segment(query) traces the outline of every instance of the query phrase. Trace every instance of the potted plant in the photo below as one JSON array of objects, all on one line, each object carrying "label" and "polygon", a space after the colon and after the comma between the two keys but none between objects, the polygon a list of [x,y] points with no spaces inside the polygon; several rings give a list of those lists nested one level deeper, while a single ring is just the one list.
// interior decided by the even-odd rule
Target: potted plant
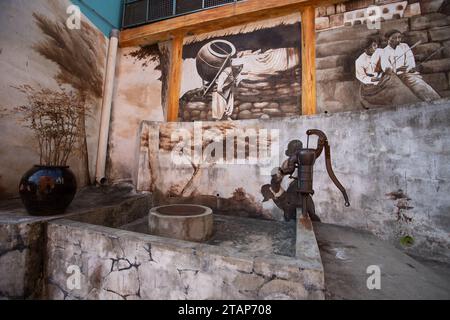
[{"label": "potted plant", "polygon": [[19,188],[20,197],[29,214],[34,215],[54,215],[63,213],[72,201],[76,193],[77,187],[76,177],[67,165],[69,156],[78,149],[81,136],[81,123],[80,119],[84,119],[84,106],[79,94],[60,87],[59,91],[44,89],[37,90],[29,86],[25,85],[17,88],[27,96],[28,104],[14,108],[15,113],[19,116],[20,121],[23,126],[32,130],[36,139],[39,148],[40,162],[24,174],[20,181]]}]

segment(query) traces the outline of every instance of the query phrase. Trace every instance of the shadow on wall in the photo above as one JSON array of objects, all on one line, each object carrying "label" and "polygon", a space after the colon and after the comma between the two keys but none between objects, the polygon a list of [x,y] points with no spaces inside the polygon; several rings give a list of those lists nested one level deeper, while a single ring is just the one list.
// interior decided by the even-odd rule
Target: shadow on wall
[{"label": "shadow on wall", "polygon": [[[103,75],[102,68],[104,64],[104,40],[103,47],[99,45],[99,41],[104,38],[99,36],[99,32],[92,27],[89,23],[81,20],[81,27],[84,32],[75,32],[66,28],[64,19],[54,21],[41,14],[34,13],[33,16],[38,27],[46,37],[46,40],[34,45],[33,49],[47,59],[57,64],[59,68],[59,73],[55,76],[55,80],[60,84],[67,84],[73,87],[78,93],[82,99],[85,110],[89,109],[96,99],[101,98],[103,93]],[[84,111],[81,120],[81,137],[82,135],[81,157],[84,168],[84,175],[82,184],[90,184],[89,163],[88,149],[86,127],[86,121],[87,111]]]},{"label": "shadow on wall", "polygon": [[[5,195],[6,194],[6,190],[2,185],[2,177],[0,174],[0,195]],[[1,196],[0,197],[1,200]]]},{"label": "shadow on wall", "polygon": [[[94,166],[92,154],[96,151],[98,132],[95,124],[99,115],[103,86],[103,71],[106,54],[106,40],[102,33],[82,17],[80,23],[81,30],[70,30],[66,25],[67,14],[66,9],[71,1],[58,1],[40,0],[32,3],[20,1],[2,1],[1,9],[2,33],[1,63],[2,77],[0,86],[3,96],[2,106],[6,110],[0,110],[4,133],[1,146],[8,151],[2,158],[6,166],[0,182],[2,186],[0,197],[5,199],[17,197],[18,185],[17,181],[24,172],[39,161],[39,138],[23,120],[25,113],[16,111],[21,108],[46,103],[47,108],[50,104],[50,100],[55,101],[66,94],[80,99],[79,105],[83,111],[79,123],[81,130],[81,154],[76,157],[71,157],[69,163],[76,174],[79,186],[90,184],[90,169]],[[73,101],[62,99],[63,103],[53,103],[55,114],[62,113],[61,109],[70,108]],[[70,132],[69,128],[48,125],[52,120],[47,122],[47,133],[55,136],[54,132]],[[48,111],[38,107],[41,116]],[[48,93],[48,99],[42,100],[46,93]],[[50,150],[58,149],[54,144]],[[17,124],[26,128],[20,130]],[[36,119],[38,114],[33,115]]]}]

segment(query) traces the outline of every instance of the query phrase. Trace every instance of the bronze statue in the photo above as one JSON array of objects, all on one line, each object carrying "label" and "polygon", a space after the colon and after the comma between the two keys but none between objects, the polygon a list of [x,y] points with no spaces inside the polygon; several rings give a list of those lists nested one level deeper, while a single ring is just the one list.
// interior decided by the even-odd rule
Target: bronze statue
[{"label": "bronze statue", "polygon": [[[316,159],[320,156],[325,148],[325,158],[327,171],[331,179],[343,195],[346,207],[350,206],[349,200],[346,191],[337,178],[332,170],[330,148],[326,135],[321,130],[307,130],[309,146],[309,136],[316,135],[319,137],[317,149],[303,148],[303,143],[299,140],[294,140],[289,143],[285,153],[288,158],[284,162],[280,168],[276,168],[272,175],[271,184],[264,185],[261,190],[265,202],[272,199],[278,207],[284,211],[285,220],[288,221],[295,217],[297,208],[302,208],[303,214],[308,214],[312,221],[321,221],[315,212],[315,206],[312,197],[314,195],[313,184],[313,170]],[[284,191],[281,186],[283,179],[287,175],[293,180],[286,191]],[[297,168],[297,176],[292,176]]]}]

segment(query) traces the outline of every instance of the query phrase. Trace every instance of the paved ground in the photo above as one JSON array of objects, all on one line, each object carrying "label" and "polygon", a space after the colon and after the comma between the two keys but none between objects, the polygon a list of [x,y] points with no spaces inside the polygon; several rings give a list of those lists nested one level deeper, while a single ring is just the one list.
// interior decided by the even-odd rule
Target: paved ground
[{"label": "paved ground", "polygon": [[[390,244],[380,240],[368,233],[351,228],[319,223],[314,225],[317,238],[325,271],[325,281],[327,289],[326,295],[327,299],[450,299],[450,265],[415,259],[395,248]],[[369,265],[379,265],[381,272],[381,290],[369,290],[366,283],[369,276],[366,272]]]}]

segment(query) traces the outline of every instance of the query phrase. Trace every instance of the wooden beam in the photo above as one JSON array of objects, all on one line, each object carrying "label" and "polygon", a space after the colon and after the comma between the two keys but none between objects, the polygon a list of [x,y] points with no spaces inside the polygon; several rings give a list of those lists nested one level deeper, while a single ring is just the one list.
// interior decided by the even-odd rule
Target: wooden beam
[{"label": "wooden beam", "polygon": [[158,42],[170,40],[176,34],[185,34],[192,35],[204,33],[266,19],[273,18],[294,13],[307,6],[326,6],[332,4],[346,2],[347,0],[248,0],[198,12],[161,21],[122,31],[120,37],[120,47],[149,45]]},{"label": "wooden beam", "polygon": [[172,39],[171,46],[171,50],[170,69],[168,86],[167,109],[167,122],[175,122],[178,120],[180,91],[181,87],[182,65],[183,35],[177,35]]},{"label": "wooden beam", "polygon": [[304,8],[301,12],[301,24],[302,34],[301,33],[302,52],[302,115],[309,115],[316,114],[316,59],[315,61],[316,53],[315,17],[315,8],[311,6]]}]

